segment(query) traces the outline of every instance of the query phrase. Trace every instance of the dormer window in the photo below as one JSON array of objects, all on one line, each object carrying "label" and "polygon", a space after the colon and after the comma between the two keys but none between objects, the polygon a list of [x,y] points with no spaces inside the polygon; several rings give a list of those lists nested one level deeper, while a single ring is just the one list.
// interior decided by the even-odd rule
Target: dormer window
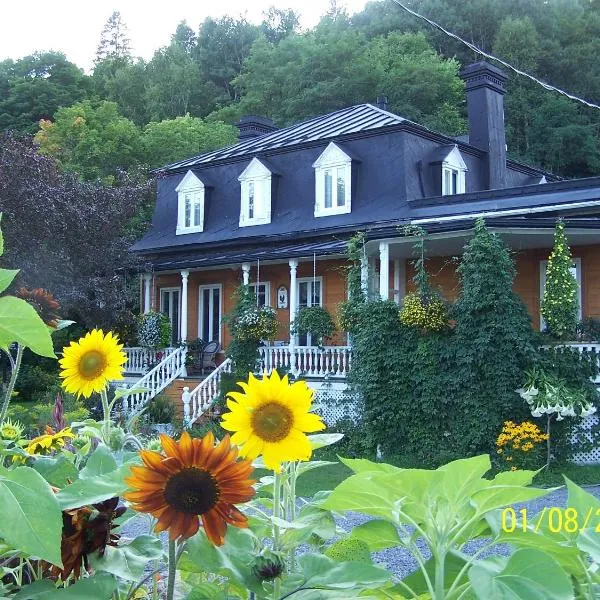
[{"label": "dormer window", "polygon": [[239,227],[256,225],[271,223],[271,210],[272,180],[273,172],[260,159],[254,158],[238,178],[241,188],[241,199]]},{"label": "dormer window", "polygon": [[442,162],[442,180],[441,185],[442,191],[442,195],[452,195],[466,193],[465,184],[467,167],[456,145],[454,147],[446,156]]},{"label": "dormer window", "polygon": [[315,206],[314,213],[316,217],[347,213],[351,212],[351,190],[352,158],[332,141],[313,165],[315,172]]},{"label": "dormer window", "polygon": [[178,214],[176,232],[177,235],[203,231],[205,195],[205,185],[192,171],[188,171],[176,189],[178,196]]}]

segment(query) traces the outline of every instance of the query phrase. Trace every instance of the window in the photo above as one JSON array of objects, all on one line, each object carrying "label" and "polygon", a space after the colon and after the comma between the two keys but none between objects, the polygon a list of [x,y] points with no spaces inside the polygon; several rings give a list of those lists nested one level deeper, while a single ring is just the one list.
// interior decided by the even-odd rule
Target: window
[{"label": "window", "polygon": [[[298,304],[295,311],[303,307],[322,306],[322,276],[315,278],[301,278],[297,280],[297,293],[296,295]],[[311,346],[313,341],[311,334],[307,334],[297,336],[297,343],[301,346]]]},{"label": "window", "polygon": [[253,283],[249,284],[250,290],[256,295],[258,302],[258,306],[270,306],[270,282],[262,282],[260,283]]},{"label": "window", "polygon": [[241,186],[241,200],[239,226],[241,227],[271,223],[271,205],[272,173],[263,162],[254,158],[238,178]]},{"label": "window", "polygon": [[172,329],[170,344],[176,344],[180,338],[180,288],[160,288],[160,312],[167,316],[171,325],[171,331]]},{"label": "window", "polygon": [[456,145],[448,154],[442,162],[442,195],[452,195],[465,193],[466,189],[466,175],[467,167]]},{"label": "window", "polygon": [[[570,269],[571,273],[576,280],[578,285],[578,319],[582,320],[582,305],[581,262],[581,258],[575,258]],[[544,294],[546,281],[547,260],[540,261],[540,307],[542,302]],[[542,332],[545,328],[545,322],[540,313],[540,329]]]},{"label": "window", "polygon": [[313,165],[315,172],[315,217],[337,214],[351,213],[351,188],[352,158],[332,141]]},{"label": "window", "polygon": [[221,321],[222,285],[201,285],[199,289],[199,318],[198,335],[204,342],[215,341],[221,342]]},{"label": "window", "polygon": [[205,192],[205,184],[189,170],[176,189],[178,196],[178,215],[176,231],[177,235],[203,231]]}]

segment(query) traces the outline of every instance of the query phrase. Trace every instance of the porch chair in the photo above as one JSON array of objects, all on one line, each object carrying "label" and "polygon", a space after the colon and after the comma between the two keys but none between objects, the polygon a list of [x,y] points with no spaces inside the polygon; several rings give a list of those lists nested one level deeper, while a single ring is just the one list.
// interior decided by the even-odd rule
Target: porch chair
[{"label": "porch chair", "polygon": [[202,373],[204,373],[206,369],[214,370],[217,367],[216,362],[216,354],[220,351],[221,347],[219,341],[211,341],[206,344],[203,350],[202,365]]}]

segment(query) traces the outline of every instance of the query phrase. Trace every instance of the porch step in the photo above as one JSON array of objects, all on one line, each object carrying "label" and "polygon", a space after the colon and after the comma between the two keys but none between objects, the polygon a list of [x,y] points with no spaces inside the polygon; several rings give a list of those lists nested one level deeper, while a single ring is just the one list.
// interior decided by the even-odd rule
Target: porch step
[{"label": "porch step", "polygon": [[184,387],[188,387],[191,391],[203,381],[205,377],[201,376],[199,377],[187,377],[177,378],[166,387],[161,393],[170,399],[174,405],[176,418],[179,420],[183,419],[183,412],[182,393]]}]

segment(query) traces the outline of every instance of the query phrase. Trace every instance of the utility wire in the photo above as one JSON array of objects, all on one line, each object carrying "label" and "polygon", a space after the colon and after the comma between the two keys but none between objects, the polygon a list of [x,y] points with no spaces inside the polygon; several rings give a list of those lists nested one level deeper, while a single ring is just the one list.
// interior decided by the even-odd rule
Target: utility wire
[{"label": "utility wire", "polygon": [[590,108],[600,109],[600,106],[565,91],[550,84],[546,83],[524,71],[513,66],[507,62],[488,53],[454,33],[449,31],[437,23],[409,8],[399,0],[393,0],[397,5],[410,14],[424,21],[436,29],[465,45],[474,52],[499,63],[508,69],[519,75],[523,76],[533,81],[547,90],[556,92],[570,99],[581,103]]}]

